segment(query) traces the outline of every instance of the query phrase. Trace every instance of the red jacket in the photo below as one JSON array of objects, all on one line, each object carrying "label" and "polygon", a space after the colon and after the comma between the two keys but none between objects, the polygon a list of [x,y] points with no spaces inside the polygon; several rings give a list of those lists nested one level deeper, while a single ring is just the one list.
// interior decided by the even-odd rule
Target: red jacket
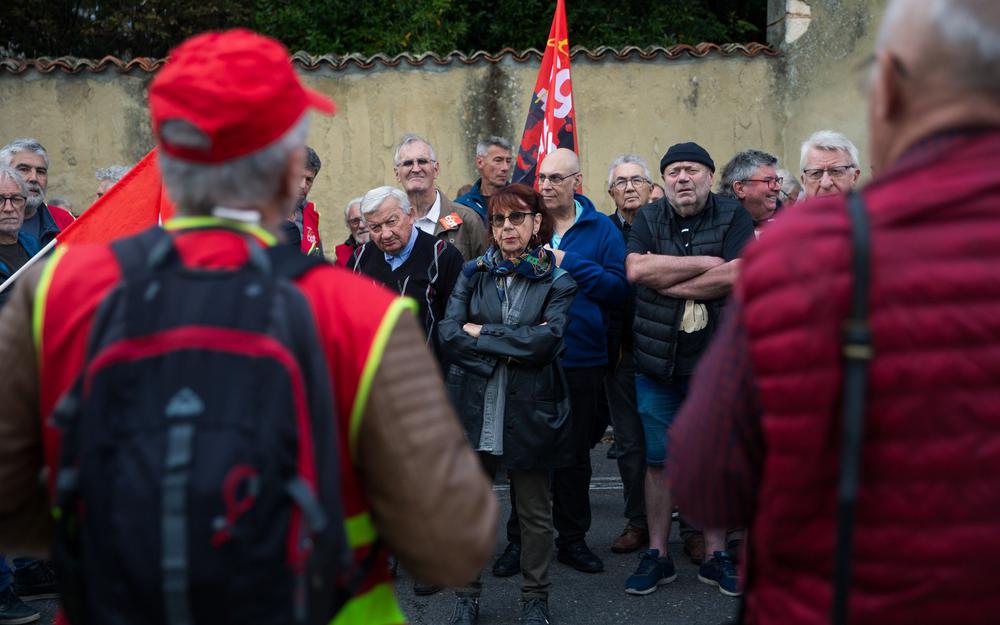
[{"label": "red jacket", "polygon": [[49,204],[47,207],[49,211],[60,231],[66,229],[75,219],[71,212],[62,207]]},{"label": "red jacket", "polygon": [[303,221],[302,225],[301,248],[302,253],[309,254],[314,252],[314,250],[322,251],[322,244],[319,232],[319,214],[315,207],[314,203],[308,201],[302,210],[302,215]]},{"label": "red jacket", "polygon": [[[860,624],[996,623],[1000,609],[996,564],[1000,559],[1000,249],[1000,131],[944,135],[918,145],[863,192],[871,216],[872,252],[871,320],[875,355],[871,365],[860,492],[855,533],[850,623]],[[747,623],[826,624],[829,619],[840,442],[839,421],[841,384],[840,327],[847,314],[851,280],[849,230],[843,196],[810,201],[768,229],[768,236],[748,250],[737,296],[742,302],[754,377],[763,409],[762,423],[766,454],[753,528],[747,600]]]}]

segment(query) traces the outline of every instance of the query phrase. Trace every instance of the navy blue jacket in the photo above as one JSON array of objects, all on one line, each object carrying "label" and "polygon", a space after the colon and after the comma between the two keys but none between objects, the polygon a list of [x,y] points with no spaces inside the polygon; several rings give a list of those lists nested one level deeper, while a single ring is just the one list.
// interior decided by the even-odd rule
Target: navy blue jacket
[{"label": "navy blue jacket", "polygon": [[569,322],[564,338],[566,350],[561,363],[566,367],[585,367],[604,366],[608,364],[608,326],[610,310],[621,305],[630,294],[624,268],[625,246],[622,235],[608,216],[597,211],[592,202],[584,195],[574,194],[575,199],[584,207],[578,220],[563,236],[558,249],[566,252],[560,267],[568,272],[577,283],[578,289],[569,311]]},{"label": "navy blue jacket", "polygon": [[488,212],[487,207],[488,200],[481,192],[481,178],[475,182],[470,191],[456,198],[454,201],[470,208],[479,214],[485,224]]},{"label": "navy blue jacket", "polygon": [[[24,232],[18,232],[18,242],[26,252],[29,259],[39,252],[41,247],[37,239],[33,236]],[[0,283],[4,282],[9,277],[21,267],[9,267],[0,259]],[[2,306],[13,291],[13,288],[9,288],[0,294],[0,306]]]}]

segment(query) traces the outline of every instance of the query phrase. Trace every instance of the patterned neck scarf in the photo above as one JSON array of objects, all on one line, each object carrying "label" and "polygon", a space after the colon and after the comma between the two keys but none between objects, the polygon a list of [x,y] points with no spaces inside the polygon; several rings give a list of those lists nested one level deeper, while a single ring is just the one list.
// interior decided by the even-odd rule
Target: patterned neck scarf
[{"label": "patterned neck scarf", "polygon": [[503,259],[500,251],[493,247],[489,248],[485,254],[468,267],[470,274],[477,271],[486,272],[497,278],[504,278],[519,275],[531,280],[538,280],[549,276],[555,268],[555,262],[553,253],[540,246],[532,250],[527,250],[515,259]]}]

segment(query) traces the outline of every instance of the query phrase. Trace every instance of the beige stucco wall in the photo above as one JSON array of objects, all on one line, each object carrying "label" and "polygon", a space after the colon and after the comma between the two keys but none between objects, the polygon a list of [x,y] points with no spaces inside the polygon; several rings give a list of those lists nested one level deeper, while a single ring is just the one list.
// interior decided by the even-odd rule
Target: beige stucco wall
[{"label": "beige stucco wall", "polygon": [[[831,128],[847,132],[864,151],[867,146],[862,95],[856,87],[854,66],[871,52],[876,21],[885,0],[817,0],[809,3],[812,16],[795,42],[786,42],[779,23],[771,34],[784,53],[779,57],[710,56],[699,58],[618,61],[609,56],[594,62],[578,54],[572,65],[585,191],[601,209],[610,209],[606,189],[606,165],[619,153],[634,152],[647,159],[653,168],[666,148],[676,141],[696,140],[708,149],[720,167],[736,151],[751,147],[770,151],[797,170],[799,142],[816,128]],[[323,240],[336,243],[346,235],[340,212],[348,199],[380,184],[393,184],[392,146],[405,131],[423,134],[435,145],[441,165],[440,188],[452,197],[461,185],[474,180],[473,155],[475,141],[483,134],[498,133],[518,141],[539,63],[518,63],[508,57],[500,63],[409,66],[338,70],[327,68],[304,73],[305,82],[334,98],[338,105],[337,117],[313,119],[309,140],[325,163],[311,194],[323,214]],[[100,73],[0,74],[0,142],[27,135],[37,138],[51,151],[50,195],[69,197],[78,210],[94,198],[94,169],[116,163],[134,163],[153,145],[145,102],[150,74],[136,71],[126,74],[111,70]],[[789,0],[771,0],[771,15],[783,15]]]}]

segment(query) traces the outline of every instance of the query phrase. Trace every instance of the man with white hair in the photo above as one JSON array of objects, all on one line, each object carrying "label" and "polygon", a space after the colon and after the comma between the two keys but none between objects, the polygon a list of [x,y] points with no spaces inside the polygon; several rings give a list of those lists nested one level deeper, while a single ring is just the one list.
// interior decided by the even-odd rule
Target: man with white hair
[{"label": "man with white hair", "polygon": [[47,206],[45,202],[49,169],[49,158],[45,149],[36,139],[17,139],[0,148],[0,165],[12,168],[19,173],[28,185],[29,195],[22,228],[40,242],[43,246],[47,244],[63,229],[73,222],[74,218],[68,210],[54,206]]},{"label": "man with white hair", "polygon": [[848,192],[854,187],[860,176],[860,161],[857,147],[843,134],[829,130],[821,130],[814,133],[802,144],[800,157],[801,181],[807,198]]},{"label": "man with white hair", "polygon": [[489,198],[497,191],[508,184],[511,166],[513,160],[511,143],[504,138],[495,136],[490,136],[477,142],[476,151],[475,166],[480,175],[479,179],[474,183],[469,191],[459,196],[455,201],[475,210],[485,222],[487,214]]},{"label": "man with white hair", "polygon": [[129,168],[121,165],[114,165],[104,168],[98,169],[95,173],[95,178],[99,182],[95,195],[95,202],[100,198],[129,171]]},{"label": "man with white hair", "polygon": [[473,210],[464,205],[452,202],[435,186],[440,167],[435,151],[428,141],[416,134],[408,133],[401,138],[394,155],[394,173],[397,180],[406,193],[414,212],[414,223],[419,230],[455,246],[466,261],[479,257],[485,250],[486,242],[485,221]]},{"label": "man with white hair", "polygon": [[420,316],[427,341],[441,358],[437,343],[436,324],[443,318],[448,299],[461,272],[463,258],[455,247],[417,228],[415,224],[415,212],[406,193],[394,187],[384,186],[369,190],[362,198],[360,210],[362,218],[369,231],[370,241],[358,247],[348,262],[348,268],[372,278],[392,291],[416,300],[420,309]]},{"label": "man with white hair", "polygon": [[[316,258],[276,244],[276,233],[294,209],[303,168],[310,110],[333,113],[330,99],[302,85],[282,44],[245,29],[199,34],[176,47],[149,86],[150,109],[163,183],[179,214],[160,228],[108,245],[71,245],[25,275],[0,315],[0,363],[19,363],[0,377],[0,548],[19,553],[47,553],[51,547],[54,517],[83,520],[55,542],[64,549],[86,540],[80,577],[60,580],[86,582],[62,603],[81,612],[72,622],[212,622],[220,619],[398,625],[406,620],[393,596],[387,549],[419,580],[457,586],[475,575],[492,550],[498,505],[449,403],[409,301]],[[113,400],[120,412],[100,410],[89,393],[69,393],[85,367],[94,372],[87,346],[93,339],[114,341],[98,353],[130,379]],[[79,397],[84,418],[114,418],[116,427],[87,428],[80,440],[67,434],[73,422],[50,418],[58,404],[61,415],[73,409],[63,396]],[[338,576],[322,553],[339,532],[350,549],[351,571],[337,559]],[[265,383],[234,385],[234,368]],[[63,453],[76,454],[80,466],[58,461],[60,439]],[[111,563],[97,546],[117,541]],[[112,311],[106,324],[95,324],[98,308]],[[112,476],[104,485],[83,469]],[[224,432],[243,431],[242,445]],[[63,497],[80,488],[75,505]],[[44,465],[50,483],[39,483]]]},{"label": "man with white hair", "polygon": [[765,223],[772,221],[779,206],[779,196],[783,181],[777,172],[778,158],[761,150],[750,149],[739,152],[723,167],[719,189],[719,195],[736,199],[749,213],[754,223],[755,235],[758,236]]},{"label": "man with white hair", "polygon": [[[768,228],[768,244],[750,248],[728,313],[693,382],[688,400],[671,429],[670,484],[680,506],[695,520],[710,525],[750,525],[745,621],[751,623],[888,625],[993,624],[1000,610],[994,566],[1000,557],[1000,488],[1000,414],[997,391],[1000,374],[1000,154],[1000,6],[996,0],[890,0],[882,23],[869,79],[869,135],[875,179],[857,193],[810,199]],[[829,166],[858,164],[844,152]]]},{"label": "man with white hair", "polygon": [[363,197],[359,196],[350,200],[345,207],[344,215],[345,223],[350,233],[344,243],[335,247],[336,264],[345,267],[354,251],[357,247],[369,241],[370,235],[368,228],[362,217],[360,209]]}]

